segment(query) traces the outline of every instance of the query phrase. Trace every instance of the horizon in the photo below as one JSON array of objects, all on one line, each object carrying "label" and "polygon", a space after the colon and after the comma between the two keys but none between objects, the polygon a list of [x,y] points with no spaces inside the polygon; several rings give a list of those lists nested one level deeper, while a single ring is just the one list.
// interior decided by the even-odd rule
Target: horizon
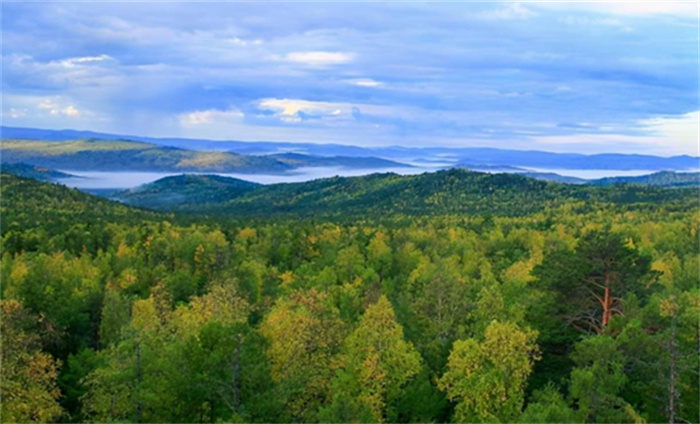
[{"label": "horizon", "polygon": [[[40,131],[91,133],[104,136],[118,137],[118,140],[149,143],[147,140],[162,141],[166,147],[168,140],[221,143],[237,143],[254,144],[259,143],[299,145],[328,146],[349,147],[367,150],[370,154],[372,150],[385,149],[407,149],[411,150],[432,149],[448,149],[452,150],[467,149],[488,149],[502,151],[516,151],[525,153],[530,152],[564,155],[594,156],[607,155],[634,156],[647,156],[663,158],[670,158],[687,157],[700,159],[700,151],[697,155],[683,153],[671,155],[607,151],[595,153],[560,152],[536,149],[520,148],[511,148],[480,146],[425,146],[419,145],[411,146],[393,145],[371,146],[363,146],[354,144],[332,143],[317,143],[301,141],[251,140],[247,141],[231,139],[215,139],[180,137],[154,137],[131,134],[118,134],[96,131],[69,128],[53,129],[48,128],[14,127],[0,124],[0,129]],[[314,154],[295,151],[290,151],[286,153],[310,155]],[[0,141],[6,139],[5,135],[0,134]],[[187,149],[187,147],[177,146],[170,146],[181,149]],[[79,140],[83,138],[60,140],[67,141]],[[213,149],[199,149],[207,152]],[[36,141],[50,141],[38,139]],[[27,140],[35,140],[28,137]],[[342,155],[330,155],[334,156],[344,156]]]},{"label": "horizon", "polygon": [[3,3],[2,74],[2,122],[3,126],[47,129],[82,128],[87,131],[147,137],[283,143],[331,144],[372,148],[396,146],[406,148],[479,148],[585,154],[638,154],[668,157],[683,155],[699,157],[698,4],[689,2],[605,3],[539,3],[526,1],[486,3],[372,3],[276,4],[273,10],[264,3],[209,3],[206,11],[190,3],[111,3]]}]

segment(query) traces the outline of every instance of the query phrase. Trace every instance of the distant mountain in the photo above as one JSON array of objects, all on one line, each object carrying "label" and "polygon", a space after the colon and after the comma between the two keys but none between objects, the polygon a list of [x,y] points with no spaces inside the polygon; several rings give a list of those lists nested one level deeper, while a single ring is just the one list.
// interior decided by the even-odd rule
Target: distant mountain
[{"label": "distant mountain", "polygon": [[499,165],[479,164],[463,163],[459,163],[451,167],[470,170],[474,171],[493,172],[524,172],[527,170],[516,166],[506,165]]},{"label": "distant mountain", "polygon": [[394,168],[413,167],[409,165],[389,160],[375,157],[330,156],[314,156],[296,153],[281,153],[265,156],[273,158],[294,167],[307,167],[311,166],[316,167],[341,167],[357,169],[373,169]]},{"label": "distant mountain", "polygon": [[43,167],[24,163],[9,163],[0,165],[1,171],[21,177],[34,179],[40,181],[55,181],[55,179],[76,177],[76,176],[66,173]]},{"label": "distant mountain", "polygon": [[589,181],[589,184],[601,186],[606,186],[618,184],[643,185],[665,187],[700,187],[700,172],[681,173],[677,172],[664,171],[647,175],[630,177],[610,177]]},{"label": "distant mountain", "polygon": [[92,138],[59,142],[19,139],[6,139],[2,140],[3,152],[2,161],[8,163],[25,162],[50,167],[86,171],[95,171],[214,172],[262,173],[277,174],[301,167],[340,167],[352,169],[368,169],[412,167],[402,163],[374,157],[315,156],[293,153],[286,153],[267,155],[243,155],[231,152],[219,151],[198,151],[166,146],[161,146],[141,141],[96,139]]},{"label": "distant mountain", "polygon": [[544,172],[525,172],[518,174],[527,177],[532,178],[543,181],[555,182],[569,184],[584,184],[588,182],[588,180],[576,177],[568,176],[564,176],[556,173]]},{"label": "distant mountain", "polygon": [[114,193],[109,197],[133,205],[154,209],[175,209],[180,205],[195,204],[204,209],[211,204],[218,204],[229,199],[240,196],[257,188],[259,184],[233,178],[214,175],[188,175],[184,174],[164,178],[137,188]]},{"label": "distant mountain", "polygon": [[527,169],[514,166],[504,165],[484,165],[460,163],[454,168],[466,169],[478,172],[501,173],[513,173],[543,181],[556,182],[570,184],[582,184],[587,182],[587,180],[575,177],[565,176],[551,172],[536,172],[528,171]]},{"label": "distant mountain", "polygon": [[700,168],[700,158],[685,155],[669,157],[631,154],[600,154],[592,155],[556,153],[537,151],[507,150],[488,148],[421,147],[412,148],[396,146],[380,147],[363,147],[346,145],[258,141],[252,142],[173,138],[155,138],[109,134],[86,131],[66,130],[49,130],[8,127],[2,126],[0,130],[0,136],[4,139],[33,139],[49,141],[60,141],[88,138],[114,140],[129,140],[145,142],[156,145],[184,148],[192,150],[209,150],[226,151],[241,155],[266,155],[284,153],[295,153],[316,156],[376,157],[398,162],[435,163],[439,161],[456,164],[464,163],[483,166],[506,166],[553,169],[647,170],[651,171],[672,170],[686,171]]},{"label": "distant mountain", "polygon": [[[491,174],[457,170],[451,170],[407,176],[388,173],[357,177],[339,177],[320,179],[302,183],[288,183],[246,187],[233,193],[228,186],[239,187],[242,181],[219,176],[215,179],[201,178],[194,181],[187,176],[170,177],[145,186],[142,191],[136,190],[121,192],[117,199],[131,205],[186,212],[235,216],[271,217],[280,215],[328,217],[403,215],[460,214],[497,214],[516,211],[523,214],[546,210],[572,200],[584,200],[586,208],[597,208],[599,203],[633,203],[641,201],[665,201],[671,199],[694,199],[695,192],[691,190],[670,190],[652,187],[621,186],[601,187],[585,185],[569,185],[540,181],[517,174]],[[204,200],[197,193],[204,193]]]},{"label": "distant mountain", "polygon": [[23,162],[50,168],[90,171],[112,171],[201,172],[282,173],[294,167],[274,158],[261,156],[245,156],[227,152],[201,152],[169,147],[158,146],[148,143],[131,141],[86,139],[59,143],[33,140],[2,140],[2,162],[7,163]]}]

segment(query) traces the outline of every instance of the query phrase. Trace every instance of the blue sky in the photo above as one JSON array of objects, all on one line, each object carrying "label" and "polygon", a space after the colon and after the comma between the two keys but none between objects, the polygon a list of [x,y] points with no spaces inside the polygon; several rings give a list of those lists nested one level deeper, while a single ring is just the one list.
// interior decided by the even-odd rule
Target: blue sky
[{"label": "blue sky", "polygon": [[106,2],[2,3],[2,121],[3,125],[61,129],[70,128],[149,136],[206,138],[226,140],[263,140],[376,145],[432,146],[476,146],[586,153],[609,152],[698,155],[698,3],[661,1],[616,3],[528,3],[490,2],[468,3],[330,3],[110,3]]}]

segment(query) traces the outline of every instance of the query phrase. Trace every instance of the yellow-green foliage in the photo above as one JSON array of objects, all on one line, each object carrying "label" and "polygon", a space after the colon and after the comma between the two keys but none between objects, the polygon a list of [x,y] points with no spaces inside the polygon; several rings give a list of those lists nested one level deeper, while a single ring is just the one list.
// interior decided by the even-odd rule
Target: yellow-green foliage
[{"label": "yellow-green foliage", "polygon": [[80,152],[99,151],[140,150],[156,147],[150,144],[132,141],[88,140],[80,140],[60,142],[51,142],[32,140],[2,140],[2,148],[7,150],[39,152],[43,155],[50,156],[72,154]]}]

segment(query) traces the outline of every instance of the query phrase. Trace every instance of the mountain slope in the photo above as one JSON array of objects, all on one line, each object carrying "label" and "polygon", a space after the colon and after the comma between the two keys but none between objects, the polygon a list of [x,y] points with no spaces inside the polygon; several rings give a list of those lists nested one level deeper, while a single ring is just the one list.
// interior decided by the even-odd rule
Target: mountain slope
[{"label": "mountain slope", "polygon": [[296,153],[280,153],[280,154],[267,155],[291,166],[298,167],[324,166],[325,167],[341,167],[357,169],[373,169],[390,168],[411,167],[413,166],[389,160],[376,157],[338,156],[314,156]]},{"label": "mountain slope", "polygon": [[41,166],[84,171],[215,172],[264,173],[277,174],[301,167],[340,167],[356,169],[368,169],[410,167],[409,165],[374,157],[315,156],[292,153],[259,156],[255,155],[243,155],[222,151],[199,151],[156,145],[139,141],[88,139],[65,141],[16,140],[11,139],[2,141],[4,154],[2,160],[8,163],[27,162]]},{"label": "mountain slope", "polygon": [[685,171],[698,168],[700,158],[686,155],[667,157],[633,154],[596,154],[592,155],[555,153],[539,151],[505,150],[493,148],[423,147],[401,147],[397,146],[377,147],[364,147],[348,145],[258,141],[253,142],[171,138],[155,138],[130,136],[71,130],[50,130],[8,127],[2,126],[0,130],[3,139],[22,138],[57,141],[73,140],[78,138],[121,139],[135,140],[161,146],[173,146],[196,150],[218,150],[234,152],[238,154],[254,154],[261,155],[292,151],[309,155],[322,156],[378,157],[394,161],[412,161],[439,160],[453,164],[464,163],[482,166],[514,166],[549,169],[604,169],[627,170],[648,170],[652,171],[671,170]]},{"label": "mountain slope", "polygon": [[[581,208],[597,208],[599,203],[628,204],[645,201],[695,201],[695,190],[666,190],[661,188],[626,186],[601,187],[570,185],[545,182],[513,174],[489,174],[457,170],[450,170],[418,175],[377,174],[361,177],[335,177],[300,183],[259,186],[246,192],[230,196],[223,191],[212,190],[211,202],[204,204],[193,199],[179,200],[173,210],[209,214],[266,217],[284,215],[320,217],[344,217],[353,216],[380,217],[384,215],[496,214],[523,215],[558,206],[570,201],[585,201]],[[130,204],[168,209],[171,205],[160,205],[143,195],[123,192],[118,199]],[[162,193],[152,193],[153,199],[175,195],[184,192],[171,190],[176,186],[155,182],[154,186],[170,187]]]},{"label": "mountain slope", "polygon": [[588,180],[576,177],[560,175],[560,174],[548,172],[526,172],[519,174],[521,175],[539,180],[569,184],[585,184]]},{"label": "mountain slope", "polygon": [[194,171],[203,172],[238,172],[251,173],[258,172],[277,173],[289,170],[291,166],[274,158],[261,156],[245,156],[227,152],[203,152],[158,146],[147,143],[123,140],[104,140],[87,139],[62,142],[53,142],[30,140],[2,140],[3,154],[2,160],[7,163],[26,162],[46,167],[87,171],[141,171],[174,172]]},{"label": "mountain slope", "polygon": [[[117,222],[130,222],[140,220],[152,220],[162,216],[154,212],[136,209],[120,203],[87,194],[61,185],[42,182],[2,172],[0,176],[0,187],[2,226],[3,236],[13,231],[35,228],[40,224],[48,233],[48,237],[52,235],[81,238],[90,237],[89,225],[104,225]],[[71,228],[77,221],[84,225],[74,233]],[[37,237],[43,236],[37,232]]]},{"label": "mountain slope", "polygon": [[242,195],[257,188],[259,184],[238,179],[213,175],[194,175],[190,174],[169,177],[129,190],[119,192],[111,196],[115,199],[134,205],[155,209],[172,209],[183,205],[194,204],[201,208],[205,208],[209,205],[219,203]]},{"label": "mountain slope", "polygon": [[75,176],[70,174],[43,167],[28,164],[19,162],[21,163],[9,163],[0,165],[2,172],[8,173],[16,176],[38,180],[47,182],[62,178],[70,178]]},{"label": "mountain slope", "polygon": [[611,177],[594,180],[589,182],[589,184],[601,186],[606,186],[618,184],[645,185],[663,187],[700,187],[700,172],[688,172],[684,173],[665,171],[646,175],[630,177]]}]

